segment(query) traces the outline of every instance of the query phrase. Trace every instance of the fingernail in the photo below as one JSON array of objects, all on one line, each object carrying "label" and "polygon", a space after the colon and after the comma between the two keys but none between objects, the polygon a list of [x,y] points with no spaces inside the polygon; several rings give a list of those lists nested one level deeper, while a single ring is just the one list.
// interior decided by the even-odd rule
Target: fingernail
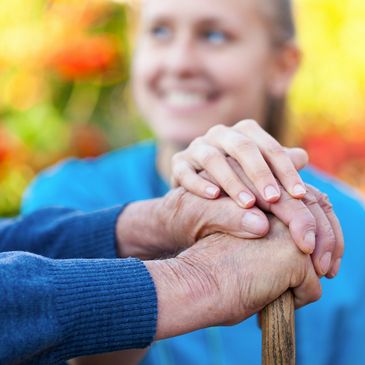
[{"label": "fingernail", "polygon": [[216,197],[219,192],[219,189],[215,187],[209,187],[205,190],[207,194],[207,195],[211,197]]},{"label": "fingernail", "polygon": [[322,273],[325,274],[328,272],[330,266],[332,255],[329,251],[322,256],[322,257],[320,261],[320,265],[322,270]]},{"label": "fingernail", "polygon": [[296,196],[305,195],[306,191],[306,190],[303,185],[298,184],[294,186],[293,190],[293,194]]},{"label": "fingernail", "polygon": [[340,267],[342,259],[341,261],[341,259],[337,259],[334,264],[332,269],[330,273],[330,275],[332,278],[336,276],[338,274]]},{"label": "fingernail", "polygon": [[254,202],[254,197],[249,194],[245,192],[241,192],[239,195],[239,199],[241,202],[245,207]]},{"label": "fingernail", "polygon": [[251,212],[245,212],[242,221],[242,223],[245,229],[250,232],[256,234],[262,234],[262,233],[265,229],[265,223],[261,217]]},{"label": "fingernail", "polygon": [[271,185],[269,185],[265,188],[264,193],[265,197],[267,200],[271,200],[280,196],[280,194],[277,189],[273,186]]},{"label": "fingernail", "polygon": [[309,252],[307,253],[313,253],[314,249],[315,249],[316,237],[315,232],[313,231],[309,231],[305,233],[303,240],[303,242],[305,246],[308,250]]}]

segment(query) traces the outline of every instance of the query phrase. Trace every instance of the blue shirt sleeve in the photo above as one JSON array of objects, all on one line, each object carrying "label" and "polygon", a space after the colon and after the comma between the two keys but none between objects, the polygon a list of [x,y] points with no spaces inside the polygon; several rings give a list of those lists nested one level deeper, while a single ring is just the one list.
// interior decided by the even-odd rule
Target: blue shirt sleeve
[{"label": "blue shirt sleeve", "polygon": [[115,229],[117,218],[122,211],[122,207],[116,207],[89,213],[85,213],[71,209],[59,208],[50,208],[41,210],[28,215],[11,220],[6,220],[0,221],[0,252],[13,251],[27,251],[52,258],[117,258],[116,249]]},{"label": "blue shirt sleeve", "polygon": [[92,260],[54,260],[22,252],[0,253],[0,364],[32,364],[37,365],[58,364],[68,359],[80,356],[133,348],[142,348],[150,344],[155,334],[157,315],[157,297],[151,276],[142,262],[136,259]]}]

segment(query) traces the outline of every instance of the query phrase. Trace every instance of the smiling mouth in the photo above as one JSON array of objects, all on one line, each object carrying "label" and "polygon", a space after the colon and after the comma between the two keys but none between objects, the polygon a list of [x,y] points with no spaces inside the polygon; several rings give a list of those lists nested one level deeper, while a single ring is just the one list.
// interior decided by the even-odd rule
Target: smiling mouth
[{"label": "smiling mouth", "polygon": [[162,97],[167,106],[174,109],[194,109],[205,106],[209,103],[216,100],[218,97],[218,93],[213,93],[190,91],[171,91],[163,93]]}]

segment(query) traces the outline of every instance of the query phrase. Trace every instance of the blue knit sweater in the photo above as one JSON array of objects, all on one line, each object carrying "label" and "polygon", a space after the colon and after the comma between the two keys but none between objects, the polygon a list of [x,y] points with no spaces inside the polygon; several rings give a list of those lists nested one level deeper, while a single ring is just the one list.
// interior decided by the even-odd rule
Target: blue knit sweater
[{"label": "blue knit sweater", "polygon": [[157,314],[157,299],[154,285],[150,275],[142,262],[136,259],[116,259],[114,231],[116,220],[121,211],[121,206],[98,212],[85,214],[66,209],[46,209],[22,218],[0,221],[0,305],[0,365],[21,364],[58,364],[68,359],[82,355],[100,353],[131,348],[142,348],[150,344],[155,333]]}]

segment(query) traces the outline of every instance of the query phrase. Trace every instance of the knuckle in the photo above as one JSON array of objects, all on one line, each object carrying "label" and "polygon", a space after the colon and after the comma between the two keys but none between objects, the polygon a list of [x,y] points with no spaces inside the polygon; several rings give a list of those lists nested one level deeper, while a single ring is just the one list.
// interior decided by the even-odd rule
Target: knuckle
[{"label": "knuckle", "polygon": [[186,181],[186,170],[182,168],[176,168],[173,172],[173,174],[175,181],[180,183],[184,182],[185,179]]},{"label": "knuckle", "polygon": [[172,165],[172,175],[175,176],[183,171],[183,172],[187,172],[185,171],[190,168],[190,166],[189,164],[184,162],[185,161],[178,161]]},{"label": "knuckle", "polygon": [[314,205],[318,204],[318,201],[315,195],[310,191],[308,191],[305,195],[303,199],[304,203],[309,207],[316,206]]},{"label": "knuckle", "polygon": [[230,141],[227,145],[226,149],[227,153],[227,155],[232,157],[237,161],[241,161],[245,156],[249,155],[253,155],[253,151],[255,147],[253,143],[252,142],[240,141]]},{"label": "knuckle", "polygon": [[299,216],[299,218],[303,225],[303,230],[306,232],[312,231],[316,231],[317,229],[317,224],[315,219],[311,213],[307,210],[305,210],[304,212],[303,210],[303,215]]},{"label": "knuckle", "polygon": [[286,168],[283,172],[283,175],[287,178],[292,179],[296,179],[298,178],[298,174],[295,169]]},{"label": "knuckle", "polygon": [[217,124],[209,129],[207,133],[207,136],[211,137],[220,136],[226,131],[227,127],[222,124]]},{"label": "knuckle", "polygon": [[205,144],[205,140],[204,137],[198,137],[194,139],[190,144],[187,150],[188,151],[192,149],[194,149],[198,147],[200,147],[200,146]]},{"label": "knuckle", "polygon": [[279,143],[273,142],[268,145],[266,151],[267,149],[268,154],[273,155],[271,156],[285,158],[287,157],[286,153],[284,149]]},{"label": "knuckle", "polygon": [[253,119],[246,119],[239,122],[238,122],[236,126],[239,128],[246,129],[256,129],[258,127],[258,123]]},{"label": "knuckle", "polygon": [[315,195],[317,196],[322,193],[315,187],[310,184],[307,183],[306,186],[309,192],[310,191]]},{"label": "knuckle", "polygon": [[310,300],[313,302],[319,300],[322,296],[322,289],[320,284],[318,284],[313,290]]},{"label": "knuckle", "polygon": [[201,165],[206,166],[210,164],[210,163],[218,157],[220,156],[220,154],[216,149],[212,148],[204,147],[206,148],[200,148],[197,152],[198,160],[199,160]]},{"label": "knuckle", "polygon": [[237,154],[238,153],[246,153],[253,150],[257,148],[256,144],[251,140],[242,136],[243,137],[231,139],[229,144],[234,152]]},{"label": "knuckle", "polygon": [[327,194],[321,193],[318,198],[318,201],[323,210],[327,213],[329,213],[333,211],[333,206],[331,203]]},{"label": "knuckle", "polygon": [[308,190],[312,192],[314,195],[319,196],[317,195],[322,193],[316,188],[316,187],[312,185],[307,183],[306,185]]},{"label": "knuckle", "polygon": [[172,178],[176,179],[177,180],[183,180],[190,172],[194,172],[194,171],[190,166],[190,165],[186,163],[181,162],[174,165],[172,167],[172,175],[171,173]]},{"label": "knuckle", "polygon": [[272,175],[270,171],[271,170],[269,170],[265,168],[257,168],[253,173],[255,179],[260,180],[266,180],[270,179]]},{"label": "knuckle", "polygon": [[175,164],[179,163],[182,160],[184,160],[184,154],[183,152],[179,152],[175,154],[174,154],[172,158],[172,163]]}]

